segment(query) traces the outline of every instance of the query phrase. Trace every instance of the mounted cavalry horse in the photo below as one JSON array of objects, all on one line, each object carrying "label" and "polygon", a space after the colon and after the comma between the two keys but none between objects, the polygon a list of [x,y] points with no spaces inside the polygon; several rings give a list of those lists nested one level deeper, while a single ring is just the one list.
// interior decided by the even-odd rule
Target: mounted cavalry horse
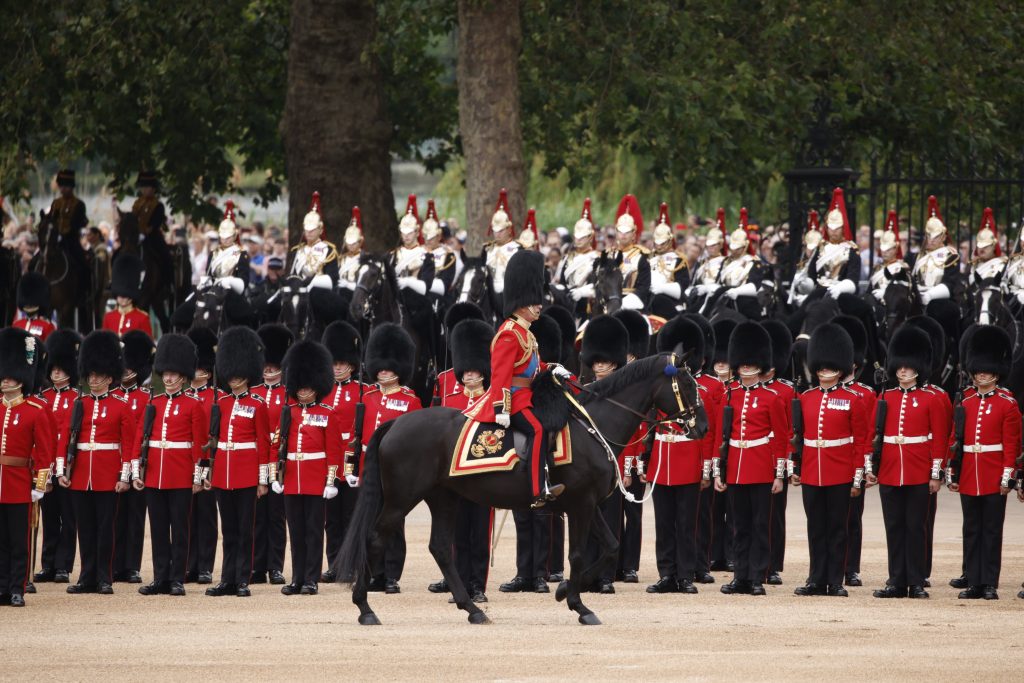
[{"label": "mounted cavalry horse", "polygon": [[40,211],[40,220],[38,228],[39,250],[29,263],[29,270],[40,273],[46,277],[50,284],[52,308],[57,313],[58,327],[65,328],[88,329],[92,320],[92,314],[89,303],[88,285],[83,292],[82,285],[83,280],[88,282],[88,273],[76,273],[73,262],[60,242],[61,237],[53,215],[45,211]]},{"label": "mounted cavalry horse", "polygon": [[171,318],[175,300],[173,285],[181,279],[176,276],[170,250],[166,243],[160,226],[151,226],[149,235],[141,235],[138,218],[134,212],[123,212],[120,208],[115,206],[118,215],[117,226],[119,245],[113,256],[114,261],[121,253],[134,253],[142,259],[144,271],[137,308],[147,312],[152,311],[159,322],[162,330],[170,330]]}]

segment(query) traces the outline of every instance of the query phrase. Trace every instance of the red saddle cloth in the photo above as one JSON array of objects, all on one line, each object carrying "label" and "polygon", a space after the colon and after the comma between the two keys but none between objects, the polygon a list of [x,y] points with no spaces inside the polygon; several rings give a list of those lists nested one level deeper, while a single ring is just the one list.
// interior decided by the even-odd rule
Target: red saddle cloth
[{"label": "red saddle cloth", "polygon": [[[516,448],[517,441],[522,446],[525,442],[525,437],[495,423],[483,423],[467,419],[460,432],[451,461],[449,476],[463,476],[473,474],[509,471],[522,459],[518,454]],[[569,464],[572,460],[569,427],[567,426],[556,436],[555,443],[554,465],[559,466]]]}]

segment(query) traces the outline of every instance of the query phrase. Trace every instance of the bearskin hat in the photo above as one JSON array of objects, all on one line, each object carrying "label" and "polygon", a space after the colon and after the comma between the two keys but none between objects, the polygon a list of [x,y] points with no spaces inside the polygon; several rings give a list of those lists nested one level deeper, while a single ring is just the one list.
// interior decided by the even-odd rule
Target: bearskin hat
[{"label": "bearskin hat", "polygon": [[471,302],[457,302],[449,307],[445,314],[444,321],[445,328],[449,334],[459,322],[469,319],[476,320],[484,320],[484,315],[481,309],[475,304]]},{"label": "bearskin hat", "polygon": [[144,272],[144,266],[140,257],[132,253],[125,252],[120,254],[113,260],[110,289],[111,294],[116,297],[125,297],[134,300],[139,298],[141,284]]},{"label": "bearskin hat", "polygon": [[152,374],[153,360],[155,345],[151,337],[145,332],[138,330],[132,330],[125,333],[122,337],[124,364],[127,369],[137,374],[140,384]]},{"label": "bearskin hat", "polygon": [[895,376],[896,371],[902,367],[909,367],[916,371],[919,376],[918,384],[922,384],[926,382],[932,367],[932,343],[929,335],[920,328],[913,326],[901,325],[894,333],[888,345],[888,355],[886,367],[890,376]]},{"label": "bearskin hat", "polygon": [[30,271],[21,276],[18,282],[16,297],[17,307],[22,310],[33,308],[45,310],[49,308],[51,294],[49,280],[43,274]]},{"label": "bearskin hat", "polygon": [[772,346],[771,339],[768,333],[760,324],[750,321],[745,321],[735,325],[729,337],[727,356],[729,365],[734,370],[745,365],[755,366],[764,372],[771,368],[772,358]]},{"label": "bearskin hat", "polygon": [[78,354],[82,339],[76,331],[69,329],[59,329],[49,335],[46,342],[47,352],[47,363],[46,374],[48,379],[53,368],[58,368],[70,377],[70,386],[74,387],[79,383],[78,364]]},{"label": "bearskin hat", "polygon": [[852,339],[843,327],[832,323],[828,323],[819,327],[812,333],[808,344],[807,359],[808,368],[813,375],[822,370],[838,370],[842,378],[852,373],[854,361],[854,347]]},{"label": "bearskin hat", "polygon": [[853,345],[854,365],[858,367],[863,368],[866,362],[868,341],[866,329],[859,318],[849,315],[840,315],[833,319],[832,323],[844,329],[850,337]]},{"label": "bearskin hat", "polygon": [[927,334],[931,342],[932,353],[931,360],[931,367],[927,379],[921,381],[936,382],[940,380],[945,359],[946,343],[946,332],[941,323],[932,317],[925,315],[915,315],[906,319],[903,324],[920,329]]},{"label": "bearskin hat", "polygon": [[121,342],[116,333],[108,330],[95,330],[85,337],[80,347],[79,364],[79,373],[81,377],[86,378],[93,373],[103,376],[108,376],[117,381],[121,380],[124,370],[123,355]]},{"label": "bearskin hat", "polygon": [[571,311],[561,306],[554,305],[547,308],[542,315],[542,317],[549,317],[557,323],[560,331],[560,342],[561,350],[560,359],[556,362],[565,363],[569,363],[575,350],[574,343],[576,335],[576,324],[575,319]]},{"label": "bearskin hat", "polygon": [[621,322],[627,329],[629,341],[628,346],[628,353],[636,359],[644,358],[650,354],[650,347],[651,327],[646,317],[637,310],[629,309],[620,309],[611,315]]},{"label": "bearskin hat", "polygon": [[342,321],[336,321],[328,325],[323,334],[321,341],[332,357],[332,362],[339,363],[347,363],[357,370],[360,366],[362,350],[362,341],[358,331],[349,323]]},{"label": "bearskin hat", "polygon": [[332,363],[330,354],[322,344],[309,340],[299,340],[288,349],[283,362],[286,390],[290,396],[296,397],[299,391],[306,388],[313,389],[317,401],[321,401],[331,390],[333,385]]},{"label": "bearskin hat", "polygon": [[173,331],[185,334],[190,328],[195,318],[196,308],[196,303],[194,297],[192,300],[186,301],[176,308],[174,310],[171,315],[171,327]]},{"label": "bearskin hat", "polygon": [[195,343],[197,358],[196,369],[201,369],[212,373],[216,363],[216,356],[217,338],[215,334],[211,329],[203,327],[189,329],[187,336]]},{"label": "bearskin hat", "polygon": [[521,307],[544,304],[545,258],[539,251],[520,249],[513,254],[507,264],[504,277],[503,308],[503,316],[507,318]]},{"label": "bearskin hat", "polygon": [[677,345],[682,345],[684,354],[691,353],[690,367],[699,367],[703,365],[705,354],[705,337],[700,327],[691,318],[684,316],[677,316],[666,323],[658,334],[657,341],[657,349],[659,353],[673,352]]},{"label": "bearskin hat", "polygon": [[491,365],[490,354],[490,346],[494,333],[491,327],[485,321],[469,319],[457,324],[451,333],[451,349],[454,373],[456,378],[461,382],[464,373],[471,370],[477,371],[483,374],[485,383],[489,382]]},{"label": "bearskin hat", "polygon": [[392,323],[385,323],[373,328],[366,349],[366,369],[369,382],[376,382],[378,374],[384,370],[389,370],[398,375],[400,385],[405,385],[412,379],[415,360],[415,345],[409,334],[399,325]]},{"label": "bearskin hat", "polygon": [[626,365],[629,342],[628,330],[619,320],[609,315],[601,315],[590,320],[584,332],[581,351],[581,364],[590,367],[597,362],[610,362],[621,368]]},{"label": "bearskin hat", "polygon": [[22,392],[26,395],[33,393],[36,376],[36,370],[43,343],[27,331],[17,328],[8,327],[0,330],[0,378],[14,380],[22,385]]},{"label": "bearskin hat", "polygon": [[698,325],[702,333],[704,341],[703,352],[704,363],[707,364],[712,358],[716,344],[716,334],[710,322],[702,314],[695,313],[684,313],[680,316]]},{"label": "bearskin hat", "polygon": [[177,333],[169,333],[161,336],[157,344],[154,362],[154,371],[161,376],[165,372],[175,372],[185,377],[187,381],[191,381],[194,377],[197,366],[197,349],[195,344],[189,336]]},{"label": "bearskin hat", "polygon": [[786,325],[780,321],[774,320],[768,320],[761,323],[762,327],[767,331],[772,343],[772,367],[775,371],[775,376],[779,378],[790,377],[790,361],[793,343],[792,333]]},{"label": "bearskin hat", "polygon": [[978,325],[971,335],[966,346],[965,370],[971,375],[979,373],[991,373],[1002,379],[1007,377],[1010,371],[1012,363],[1012,344],[1008,333],[1000,327],[991,325]]},{"label": "bearskin hat", "polygon": [[721,319],[712,324],[712,328],[715,340],[714,351],[712,358],[712,364],[724,362],[729,362],[729,352],[731,336],[734,330],[737,326],[737,322],[730,319]]},{"label": "bearskin hat", "polygon": [[278,323],[268,323],[261,326],[257,331],[264,348],[264,364],[281,367],[286,352],[295,339],[294,333],[287,327]]},{"label": "bearskin hat", "polygon": [[544,363],[561,363],[563,355],[563,339],[561,329],[556,319],[550,316],[545,312],[537,320],[531,323],[530,330],[537,341],[539,356]]},{"label": "bearskin hat", "polygon": [[234,326],[222,333],[218,341],[215,356],[216,376],[222,389],[228,392],[228,382],[235,377],[245,379],[251,387],[261,383],[265,358],[263,344],[258,334],[250,328],[242,326]]}]

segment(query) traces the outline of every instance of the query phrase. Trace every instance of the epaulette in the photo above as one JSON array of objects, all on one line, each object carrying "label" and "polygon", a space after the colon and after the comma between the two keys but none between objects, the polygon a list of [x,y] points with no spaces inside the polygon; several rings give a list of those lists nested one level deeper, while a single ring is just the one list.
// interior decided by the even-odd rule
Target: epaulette
[{"label": "epaulette", "polygon": [[251,391],[250,390],[249,395],[250,396],[256,400],[261,403],[265,403],[266,401],[264,397],[260,395],[256,394]]},{"label": "epaulette", "polygon": [[368,385],[364,392],[364,396],[366,396],[375,393],[380,393],[380,388],[376,385]]},{"label": "epaulette", "polygon": [[290,248],[289,251],[297,251],[302,245],[303,247],[303,243],[300,242],[300,243]]},{"label": "epaulette", "polygon": [[783,378],[776,378],[776,381],[785,385],[791,388],[795,388],[795,386],[793,382],[787,379]]},{"label": "epaulette", "polygon": [[110,397],[120,401],[123,403],[127,404],[127,398],[111,392],[112,393],[107,393]]},{"label": "epaulette", "polygon": [[319,406],[333,412],[333,408],[322,402],[318,402],[315,404]]},{"label": "epaulette", "polygon": [[451,267],[456,263],[456,259],[455,254],[450,251],[448,251],[445,255],[444,263],[440,268],[436,269],[436,272],[440,272],[445,270]]},{"label": "epaulette", "polygon": [[762,388],[779,397],[779,393],[775,390],[769,387],[762,384],[761,387]]},{"label": "epaulette", "polygon": [[1011,402],[1012,405],[1017,405],[1017,400],[1010,391],[1002,387],[997,387],[997,395]]},{"label": "epaulette", "polygon": [[25,398],[25,403],[38,409],[42,409],[45,407],[47,407],[40,397],[33,396],[29,396]]},{"label": "epaulette", "polygon": [[142,386],[141,387],[137,387],[136,390],[140,391],[147,394],[152,394],[151,387]]}]

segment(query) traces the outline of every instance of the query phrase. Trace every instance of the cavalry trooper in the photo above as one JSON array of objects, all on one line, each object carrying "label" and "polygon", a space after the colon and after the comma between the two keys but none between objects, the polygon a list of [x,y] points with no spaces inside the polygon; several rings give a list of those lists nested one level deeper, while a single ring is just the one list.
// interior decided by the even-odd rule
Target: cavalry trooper
[{"label": "cavalry trooper", "polygon": [[164,205],[157,196],[159,189],[159,175],[152,171],[142,171],[137,176],[136,185],[139,195],[133,204],[131,211],[136,217],[140,239],[145,249],[154,253],[159,264],[160,272],[169,274],[173,272],[172,257],[164,235],[167,225],[166,211]]},{"label": "cavalry trooper", "polygon": [[[581,367],[592,371],[595,382],[610,376],[617,368],[626,366],[629,347],[629,333],[621,321],[611,315],[600,315],[590,320],[584,330],[581,349]],[[615,539],[621,542],[623,527],[623,496],[616,485],[607,497],[599,503],[598,510]],[[605,594],[615,594],[614,582],[617,560],[613,558],[597,567],[597,576],[592,591]],[[592,534],[588,540],[587,551],[587,564],[592,565],[601,559],[601,545],[597,536]],[[624,456],[625,449],[618,460],[619,476],[624,476],[632,467],[632,455]],[[624,464],[627,457],[630,465]]]},{"label": "cavalry trooper", "polygon": [[210,253],[207,265],[206,275],[201,284],[202,289],[213,284],[231,290],[238,294],[244,294],[249,282],[250,268],[248,251],[238,244],[238,230],[234,202],[227,200],[224,215],[218,227],[219,246]]},{"label": "cavalry trooper", "polygon": [[186,335],[170,333],[162,335],[157,345],[153,365],[164,386],[164,393],[154,396],[150,401],[154,417],[148,433],[143,427],[138,434],[138,459],[131,464],[134,475],[133,488],[145,491],[149,520],[153,570],[153,582],[139,587],[139,593],[146,596],[159,595],[183,596],[190,534],[189,519],[193,492],[201,490],[200,461],[208,433],[207,414],[199,400],[185,391],[196,372],[197,352],[194,342]]},{"label": "cavalry trooper", "polygon": [[[844,329],[851,339],[853,347],[853,358],[852,371],[841,379],[841,386],[857,396],[867,417],[864,435],[854,435],[854,443],[863,443],[865,448],[860,461],[863,467],[867,468],[871,453],[870,450],[873,437],[876,395],[872,388],[856,379],[865,366],[868,346],[868,337],[864,325],[858,318],[848,315],[839,315],[830,322],[835,325]],[[860,576],[863,535],[863,515],[866,490],[860,495],[849,499],[849,514],[846,525],[847,545],[845,556],[844,582],[846,586],[859,587],[864,585]]]},{"label": "cavalry trooper", "polygon": [[429,287],[430,296],[436,301],[440,301],[450,292],[457,273],[457,258],[450,248],[442,242],[444,236],[433,199],[428,199],[427,214],[422,227],[422,234],[425,250],[433,257],[434,265],[434,278]]},{"label": "cavalry trooper", "polygon": [[607,252],[610,258],[621,259],[620,269],[623,279],[622,298],[622,308],[641,310],[647,305],[651,292],[651,269],[648,257],[651,252],[639,244],[643,228],[643,221],[638,202],[633,194],[627,194],[622,199],[617,210],[615,223],[616,239],[615,248]]},{"label": "cavalry trooper", "polygon": [[531,250],[539,250],[539,232],[536,219],[536,209],[530,208],[527,212],[526,220],[517,240],[524,249]]},{"label": "cavalry trooper", "polygon": [[[250,583],[282,585],[286,583],[283,573],[286,541],[286,523],[283,496],[275,494],[263,496],[257,499],[255,509],[253,571]],[[287,396],[282,380],[282,366],[284,357],[288,349],[294,342],[294,334],[286,326],[271,322],[260,327],[257,331],[264,349],[264,364],[261,384],[251,389],[251,393],[261,398],[266,406],[271,437],[271,462],[277,453],[281,413],[287,404]]]},{"label": "cavalry trooper", "polygon": [[808,222],[803,237],[803,251],[791,285],[788,302],[791,306],[800,307],[817,287],[817,283],[809,271],[812,260],[816,255],[823,238],[820,228],[817,211],[811,209],[808,214]]},{"label": "cavalry trooper", "polygon": [[18,281],[16,293],[16,304],[23,317],[17,317],[11,325],[16,328],[25,330],[45,342],[49,336],[56,328],[52,321],[46,318],[43,312],[49,308],[51,294],[49,281],[46,276],[40,273],[30,271],[20,276]]},{"label": "cavalry trooper", "polygon": [[[190,529],[186,578],[185,583],[212,584],[218,532],[216,497],[211,491],[201,488],[192,496],[192,506],[189,519]],[[208,328],[192,328],[187,335],[196,346],[197,360],[196,370],[185,393],[200,401],[205,415],[205,423],[209,426],[213,406],[221,395],[212,380],[216,359],[217,336]]]},{"label": "cavalry trooper", "polygon": [[[702,440],[689,439],[678,422],[659,423],[655,432],[653,446],[642,480],[654,484],[655,548],[659,580],[645,589],[652,594],[676,593],[694,594],[698,592],[693,580],[698,572],[697,526],[701,491],[710,488],[711,455],[718,418],[707,385],[697,379],[698,397],[708,407],[709,431]],[[674,352],[678,346],[697,363],[702,362],[704,351],[704,335],[696,323],[684,317],[677,317],[669,321],[658,333],[658,352]],[[705,559],[700,578],[708,572]],[[665,415],[659,413],[657,417],[664,420]]]},{"label": "cavalry trooper", "polygon": [[[959,330],[960,320],[960,304],[963,292],[963,283],[959,268],[959,256],[957,250],[948,244],[949,236],[941,215],[936,197],[929,196],[928,218],[925,225],[925,241],[921,252],[914,263],[912,275],[920,296],[921,303],[925,306],[928,314],[943,323],[944,328]],[[959,333],[950,335],[959,338]]]},{"label": "cavalry trooper", "polygon": [[343,238],[343,251],[337,258],[338,276],[338,286],[354,291],[357,285],[362,256],[362,248],[364,241],[361,214],[361,209],[354,205],[350,222],[345,231]]},{"label": "cavalry trooper", "polygon": [[662,202],[659,211],[659,218],[655,226],[653,234],[654,251],[648,257],[651,274],[651,294],[650,313],[668,320],[675,316],[682,308],[682,292],[690,285],[690,276],[689,265],[685,254],[677,250],[674,231],[670,220],[667,203]]},{"label": "cavalry trooper", "polygon": [[48,214],[58,232],[61,248],[69,260],[69,270],[77,275],[82,294],[88,291],[88,272],[85,252],[81,244],[80,237],[81,231],[89,225],[84,202],[75,196],[76,177],[75,170],[63,169],[58,172],[56,179],[59,195],[51,204]]},{"label": "cavalry trooper", "polygon": [[885,225],[877,247],[880,259],[869,280],[871,292],[874,299],[881,305],[885,303],[885,294],[890,283],[897,280],[905,283],[909,294],[910,280],[910,266],[904,261],[897,214],[896,210],[889,210]]},{"label": "cavalry trooper", "polygon": [[[451,336],[458,323],[468,319],[484,321],[484,315],[478,306],[470,302],[456,302],[445,312],[444,321],[444,330],[446,339],[450,341]],[[451,366],[438,374],[435,383],[432,405],[441,405],[445,396],[462,390],[462,386]],[[452,349],[449,342],[447,349],[449,356],[447,364],[450,366]]]},{"label": "cavalry trooper", "polygon": [[[330,392],[322,401],[336,413],[340,426],[342,447],[346,449],[354,436],[357,405],[372,387],[362,383],[358,378],[361,364],[362,341],[358,331],[346,321],[335,321],[325,328],[321,342],[331,355],[333,374],[333,382]],[[331,569],[341,547],[358,498],[358,490],[346,476],[349,486],[340,487],[339,495],[325,503],[327,569],[319,579],[324,582],[334,582],[337,578]],[[371,433],[364,433],[363,437],[368,442]]]},{"label": "cavalry trooper", "polygon": [[774,290],[775,286],[770,269],[767,264],[756,255],[755,243],[748,231],[748,216],[746,208],[741,208],[739,227],[730,234],[728,245],[728,254],[719,270],[718,283],[726,288],[723,295],[735,302],[736,309],[748,318],[758,320],[763,319],[765,307],[760,299],[764,297],[770,297]]},{"label": "cavalry trooper", "polygon": [[[769,335],[772,345],[772,367],[761,375],[762,382],[765,387],[777,392],[783,405],[787,421],[788,433],[792,432],[792,414],[793,400],[797,398],[798,393],[789,378],[791,370],[792,334],[785,324],[777,320],[768,320],[761,323]],[[784,478],[782,490],[772,498],[771,512],[770,555],[769,569],[766,581],[769,585],[782,585],[782,580],[780,574],[784,569],[786,537],[786,513],[788,497],[788,481]]]},{"label": "cavalry trooper", "polygon": [[13,328],[0,329],[0,422],[2,433],[0,440],[0,605],[23,606],[30,571],[31,539],[29,528],[32,505],[39,502],[50,488],[50,472],[53,465],[56,443],[51,420],[39,402],[26,400],[26,394],[31,396],[43,350],[42,342],[26,331]]},{"label": "cavalry trooper", "polygon": [[1011,306],[1011,310],[1015,310],[1019,312],[1024,305],[1024,231],[1020,231],[1017,242],[1012,248],[1002,281],[1004,293],[1007,297],[1007,304]]},{"label": "cavalry trooper", "polygon": [[140,291],[144,270],[143,262],[136,254],[125,252],[118,255],[113,262],[110,290],[116,301],[116,309],[105,313],[102,328],[121,336],[132,330],[140,330],[152,338],[153,334],[150,318],[147,312],[135,307],[135,303],[140,297]]},{"label": "cavalry trooper", "polygon": [[748,321],[737,325],[730,336],[727,361],[740,380],[729,387],[724,405],[732,407],[733,417],[731,428],[723,423],[721,439],[727,450],[726,464],[717,456],[712,459],[716,490],[721,493],[728,491],[729,513],[734,540],[734,580],[720,588],[724,594],[766,595],[763,584],[770,562],[770,521],[772,496],[782,490],[788,439],[788,428],[784,407],[778,393],[764,386],[759,377],[772,363],[771,338],[760,324]]},{"label": "cavalry trooper", "polygon": [[853,239],[853,235],[847,214],[843,190],[835,187],[830,206],[825,219],[825,238],[817,248],[808,265],[808,274],[816,283],[819,291],[824,291],[830,298],[837,299],[843,294],[855,295],[861,267],[859,250]]},{"label": "cavalry trooper", "polygon": [[1021,414],[1013,393],[997,385],[1000,380],[1008,375],[1012,364],[1012,345],[1008,334],[1001,328],[986,325],[976,328],[967,340],[965,368],[976,390],[963,399],[964,427],[962,438],[962,460],[952,461],[947,471],[950,491],[959,492],[963,516],[963,556],[968,588],[959,593],[959,599],[998,599],[997,589],[1000,575],[1003,531],[1007,496],[1017,457],[1021,449]]},{"label": "cavalry trooper", "polygon": [[[313,192],[310,211],[303,217],[303,241],[290,249],[291,264],[288,275],[300,277],[311,288],[333,289],[339,279],[338,252],[334,244],[322,239],[325,228],[321,213],[319,192]],[[346,230],[346,249],[350,249],[349,244],[350,232]],[[357,220],[359,216],[356,206],[353,210],[353,221]],[[360,228],[358,244],[362,244],[361,224],[357,224]]]},{"label": "cavalry trooper", "polygon": [[898,384],[881,395],[876,410],[886,410],[882,448],[878,468],[873,464],[866,478],[869,485],[879,484],[888,551],[889,578],[885,588],[873,591],[876,598],[925,598],[927,527],[929,496],[940,488],[950,428],[947,412],[934,391],[922,386],[931,369],[932,345],[928,335],[919,328],[904,325],[897,329],[889,343],[887,365],[890,376],[895,376]]},{"label": "cavalry trooper", "polygon": [[591,210],[591,198],[585,199],[580,219],[575,223],[573,230],[573,245],[559,263],[554,276],[555,287],[565,290],[573,301],[573,310],[576,321],[582,321],[589,318],[590,301],[595,295],[594,284],[590,281],[596,261],[601,255],[602,251],[595,249],[595,234]]},{"label": "cavalry trooper", "polygon": [[493,241],[486,243],[483,250],[482,258],[491,274],[494,292],[502,296],[505,289],[505,277],[507,265],[514,254],[522,248],[519,242],[515,241],[514,227],[509,212],[507,190],[502,187],[489,228],[489,234],[493,235]]},{"label": "cavalry trooper", "polygon": [[[145,493],[131,488],[121,495],[118,506],[115,533],[116,538],[113,580],[136,584],[142,582],[140,571],[142,561],[146,513]],[[141,330],[132,330],[123,335],[122,340],[124,363],[124,372],[120,380],[120,386],[112,392],[126,399],[132,420],[134,433],[140,433],[144,411],[150,400],[150,389],[148,385],[152,370],[155,345],[152,339]]]},{"label": "cavalry trooper", "polygon": [[[402,415],[422,408],[419,398],[406,384],[412,378],[415,360],[415,345],[409,334],[399,325],[392,323],[384,323],[374,328],[367,343],[366,352],[366,376],[378,384],[364,393],[365,411],[362,432],[363,444],[367,443],[376,429],[382,424]],[[384,551],[384,567],[371,567],[372,575],[369,590],[395,594],[400,592],[399,582],[403,573],[406,554],[406,546],[403,522],[390,539]],[[358,484],[358,476],[354,468],[351,473],[346,466],[346,478],[350,486]],[[346,462],[355,465],[352,450],[346,452]]]},{"label": "cavalry trooper", "polygon": [[694,271],[690,286],[687,290],[688,310],[705,314],[705,306],[718,291],[721,287],[718,280],[718,275],[724,259],[722,252],[725,230],[725,211],[722,206],[717,209],[715,226],[709,229],[705,237],[705,246],[704,251]]},{"label": "cavalry trooper", "polygon": [[[795,589],[795,595],[848,597],[848,591],[843,587],[847,545],[847,524],[850,500],[861,495],[864,470],[862,456],[868,446],[866,442],[868,419],[863,401],[857,394],[843,386],[842,378],[852,374],[854,357],[853,342],[843,328],[831,323],[817,328],[810,337],[807,361],[809,371],[817,380],[817,386],[802,393],[799,399],[802,429],[794,436],[799,442],[789,466],[792,485],[801,487],[807,523],[808,544],[810,556],[810,573],[806,584]],[[797,462],[796,453],[802,454]]]},{"label": "cavalry trooper", "polygon": [[115,519],[119,494],[128,490],[135,442],[133,421],[127,401],[109,390],[114,379],[122,376],[124,370],[121,343],[116,334],[107,330],[98,330],[89,334],[82,342],[79,363],[79,374],[88,382],[89,392],[80,398],[82,405],[82,420],[77,432],[78,442],[73,464],[65,463],[71,470],[58,480],[60,485],[71,489],[82,565],[78,583],[68,586],[67,592],[73,594],[93,593],[112,594],[112,569],[115,534]]},{"label": "cavalry trooper", "polygon": [[434,258],[422,245],[416,195],[412,194],[408,198],[406,212],[399,222],[401,244],[389,254],[389,259],[398,279],[399,288],[414,293],[420,297],[425,297],[434,280]]},{"label": "cavalry trooper", "polygon": [[320,343],[302,339],[291,346],[284,359],[285,384],[289,400],[287,408],[290,420],[287,433],[279,434],[283,447],[279,454],[287,453],[283,471],[278,470],[280,463],[271,465],[271,484],[275,493],[284,495],[291,550],[292,580],[280,588],[283,595],[317,595],[324,550],[324,501],[338,496],[336,482],[343,455],[340,424],[336,413],[322,402],[331,389],[331,356]]},{"label": "cavalry trooper", "polygon": [[236,595],[242,597],[250,597],[249,581],[252,571],[254,547],[253,524],[256,501],[268,493],[270,436],[267,407],[262,397],[250,392],[250,388],[261,383],[264,366],[263,342],[254,330],[238,325],[225,331],[220,337],[216,353],[216,375],[224,393],[216,401],[220,412],[220,427],[214,451],[206,454],[211,459],[210,476],[203,485],[215,489],[220,516],[223,544],[221,581],[205,591],[208,596]]},{"label": "cavalry trooper", "polygon": [[[81,338],[75,330],[61,329],[50,335],[46,344],[46,369],[50,386],[38,394],[52,418],[55,438],[54,478],[64,476],[71,416],[74,403],[79,397],[78,354]],[[41,557],[42,570],[33,576],[33,582],[68,583],[76,554],[76,527],[71,492],[57,485],[42,502],[43,539]]]},{"label": "cavalry trooper", "polygon": [[995,323],[995,313],[990,307],[991,296],[1001,291],[1003,275],[1007,266],[1007,258],[1002,255],[998,237],[998,231],[991,208],[986,207],[975,243],[975,249],[968,278],[969,296],[975,307],[974,318],[980,324],[986,325]]}]

